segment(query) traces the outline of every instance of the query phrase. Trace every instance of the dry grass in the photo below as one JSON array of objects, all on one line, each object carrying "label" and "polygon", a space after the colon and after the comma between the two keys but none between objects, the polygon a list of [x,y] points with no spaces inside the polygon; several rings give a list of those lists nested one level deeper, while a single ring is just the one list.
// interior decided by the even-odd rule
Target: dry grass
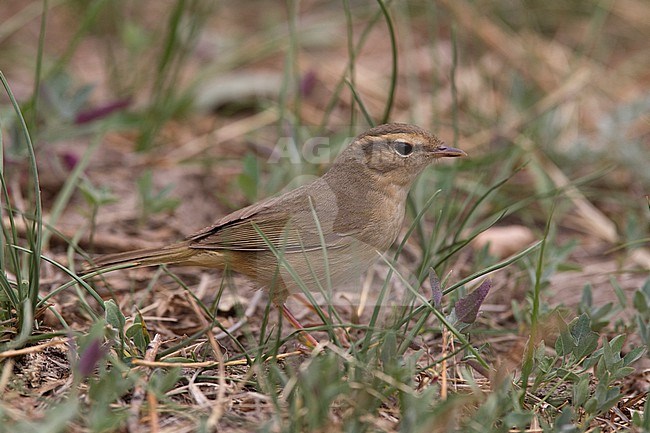
[{"label": "dry grass", "polygon": [[[418,123],[471,154],[471,160],[456,167],[440,165],[425,174],[411,195],[418,207],[438,188],[446,188],[405,248],[397,263],[398,270],[412,276],[426,254],[437,259],[446,254],[426,247],[431,232],[441,229],[440,239],[467,238],[506,211],[487,257],[480,239],[469,244],[436,269],[443,278],[453,271],[446,287],[541,239],[555,199],[542,294],[543,325],[527,319],[537,257],[533,255],[490,276],[495,284],[471,337],[474,348],[485,343],[484,357],[495,371],[486,373],[478,364],[464,361],[453,340],[432,317],[401,358],[413,362],[412,377],[400,377],[404,370],[388,371],[380,347],[377,364],[365,365],[357,352],[366,332],[353,326],[370,320],[372,304],[361,309],[344,297],[338,310],[348,328],[348,344],[326,343],[315,352],[303,351],[287,327],[278,329],[276,312],[266,310],[267,298],[242,278],[198,269],[174,269],[176,278],[156,268],[113,273],[92,285],[104,299],[113,299],[127,318],[127,327],[141,320],[155,344],[133,357],[119,354],[108,368],[104,359],[92,380],[76,380],[65,333],[88,333],[97,321],[83,306],[102,311],[95,301],[71,289],[60,292],[40,314],[34,335],[64,334],[17,350],[0,350],[0,416],[29,430],[28,421],[52,418],[51,407],[79,412],[57,431],[90,431],[95,425],[88,401],[105,403],[112,423],[105,431],[277,431],[288,429],[397,431],[407,425],[403,417],[426,412],[430,419],[419,427],[449,432],[465,414],[473,432],[489,397],[498,408],[514,376],[519,377],[532,327],[550,352],[562,328],[560,316],[571,320],[584,305],[583,286],[592,285],[594,306],[617,301],[613,286],[617,283],[628,298],[644,284],[650,267],[648,192],[650,188],[650,58],[646,44],[650,33],[650,6],[642,0],[601,2],[596,10],[588,4],[475,2],[443,0],[434,3],[398,2],[390,6],[398,37],[399,77],[391,120]],[[195,48],[183,52],[169,99],[163,99],[152,84],[171,3],[121,1],[115,11],[103,8],[94,27],[74,46],[74,33],[87,9],[74,2],[50,2],[45,40],[44,71],[51,71],[70,46],[75,47],[62,66],[71,80],[68,88],[46,75],[37,118],[33,123],[46,223],[72,169],[65,161],[80,162],[91,140],[102,140],[80,176],[87,188],[109,188],[112,198],[95,209],[78,189],[66,205],[44,255],[78,269],[83,257],[69,253],[71,238],[89,255],[152,246],[176,240],[255,200],[275,193],[290,183],[321,173],[328,161],[313,164],[267,163],[281,137],[331,136],[335,146],[365,126],[349,88],[340,79],[351,69],[347,33],[351,27],[356,42],[378,9],[375,3],[350,7],[351,24],[339,3],[300,1],[293,31],[290,24],[293,6],[260,1],[207,8],[198,28]],[[6,1],[0,12],[1,67],[19,101],[29,100],[33,89],[39,2]],[[390,78],[390,41],[381,17],[354,62],[351,82],[375,120],[384,112]],[[581,427],[615,431],[631,427],[631,412],[643,409],[648,388],[645,357],[621,383],[622,401]],[[542,431],[540,422],[554,422],[573,397],[571,384],[558,380],[527,394],[523,408],[536,414],[526,431]],[[3,103],[4,173],[15,209],[30,209],[26,163],[12,140]],[[73,91],[89,83],[95,87],[81,113],[129,98],[110,124],[103,118],[81,124],[69,116]],[[626,308],[614,308],[601,335],[618,335],[636,311],[629,299]],[[486,190],[509,177],[478,209],[462,232],[452,233],[454,214],[460,219]],[[65,275],[47,263],[42,268],[41,296],[59,287]],[[371,270],[365,286],[378,291],[390,269],[383,262]],[[151,201],[143,206],[138,181],[147,170],[152,172]],[[163,119],[144,152],[135,151],[156,115]],[[325,414],[306,416],[320,406],[306,391],[321,386]],[[92,385],[117,394],[106,400],[88,396]],[[299,318],[318,323],[314,314],[296,303]],[[124,394],[98,382],[122,386],[118,377],[130,377]],[[77,408],[64,403],[69,395],[79,396]],[[219,328],[199,305],[218,315]],[[628,346],[640,343],[629,328]],[[237,325],[233,338],[218,334]],[[1,344],[16,336],[5,330]],[[318,339],[327,342],[326,332],[314,332]],[[18,332],[10,320],[0,326]],[[169,195],[154,195],[169,185]],[[55,310],[71,329],[64,330]]]}]

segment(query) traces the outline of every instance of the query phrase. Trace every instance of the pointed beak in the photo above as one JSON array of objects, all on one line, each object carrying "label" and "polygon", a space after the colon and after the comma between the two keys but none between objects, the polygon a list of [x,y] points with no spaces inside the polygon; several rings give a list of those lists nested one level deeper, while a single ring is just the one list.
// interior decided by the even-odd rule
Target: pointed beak
[{"label": "pointed beak", "polygon": [[458,157],[467,156],[467,153],[462,150],[455,148],[442,145],[436,147],[433,151],[433,156],[437,158],[448,157]]}]

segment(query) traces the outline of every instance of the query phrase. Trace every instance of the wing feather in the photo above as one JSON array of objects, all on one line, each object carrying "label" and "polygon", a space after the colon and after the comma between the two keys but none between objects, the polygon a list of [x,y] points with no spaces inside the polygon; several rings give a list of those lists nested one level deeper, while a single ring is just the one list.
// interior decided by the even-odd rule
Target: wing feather
[{"label": "wing feather", "polygon": [[[270,250],[268,241],[277,249],[287,253],[309,251],[322,248],[319,230],[312,212],[309,197],[303,187],[281,196],[268,199],[230,214],[208,227],[187,238],[192,249],[261,252]],[[331,231],[332,218],[327,211],[318,211],[319,221],[327,249],[343,247],[345,237]],[[264,237],[259,234],[260,230]]]}]

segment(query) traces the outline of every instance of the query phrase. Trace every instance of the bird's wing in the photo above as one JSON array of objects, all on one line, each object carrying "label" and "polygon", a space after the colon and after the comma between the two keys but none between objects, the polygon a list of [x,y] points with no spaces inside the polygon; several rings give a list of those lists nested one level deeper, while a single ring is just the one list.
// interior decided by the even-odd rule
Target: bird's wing
[{"label": "bird's wing", "polygon": [[319,212],[319,229],[312,212],[308,195],[304,190],[299,189],[287,194],[260,202],[235,212],[219,220],[212,226],[208,227],[189,237],[190,247],[196,249],[241,251],[270,251],[269,243],[282,252],[296,252],[322,249],[321,232],[326,248],[335,248],[341,244],[344,237],[331,230],[331,218],[327,212]]}]

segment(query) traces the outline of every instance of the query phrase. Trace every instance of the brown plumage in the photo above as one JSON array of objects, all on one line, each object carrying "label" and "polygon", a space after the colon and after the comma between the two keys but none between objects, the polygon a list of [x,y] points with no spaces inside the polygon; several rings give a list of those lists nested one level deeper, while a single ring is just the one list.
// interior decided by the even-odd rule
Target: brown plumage
[{"label": "brown plumage", "polygon": [[282,307],[288,295],[301,291],[299,280],[310,290],[329,289],[359,282],[357,277],[395,242],[403,222],[406,198],[411,185],[422,170],[437,158],[463,156],[463,151],[447,147],[437,138],[423,129],[412,125],[395,123],[375,127],[358,136],[338,157],[324,175],[313,182],[276,197],[266,199],[225,216],[212,225],[175,244],[163,247],[109,255],[99,258],[91,272],[119,265],[130,267],[163,264],[187,265],[228,269],[244,274],[260,286],[269,290],[274,303]]}]

